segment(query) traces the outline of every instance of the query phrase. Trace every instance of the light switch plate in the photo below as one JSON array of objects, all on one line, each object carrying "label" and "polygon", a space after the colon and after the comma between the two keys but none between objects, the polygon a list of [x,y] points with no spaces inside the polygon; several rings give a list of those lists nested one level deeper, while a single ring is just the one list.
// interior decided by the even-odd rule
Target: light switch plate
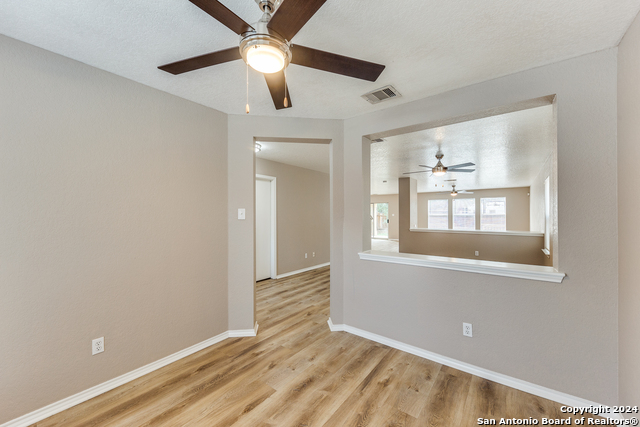
[{"label": "light switch plate", "polygon": [[239,208],[238,211],[238,219],[240,220],[244,220],[245,218],[245,209],[243,208]]}]

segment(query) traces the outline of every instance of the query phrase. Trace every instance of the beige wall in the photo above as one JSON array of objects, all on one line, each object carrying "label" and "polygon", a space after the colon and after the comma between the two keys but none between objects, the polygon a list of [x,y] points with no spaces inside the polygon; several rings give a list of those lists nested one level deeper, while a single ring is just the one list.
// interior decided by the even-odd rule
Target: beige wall
[{"label": "beige wall", "polygon": [[[544,241],[543,236],[537,235],[527,236],[521,235],[460,233],[441,231],[418,232],[405,230],[401,230],[400,252],[418,254],[471,259],[534,265],[547,265],[545,254],[541,251]],[[475,257],[475,251],[479,251],[479,255]]]},{"label": "beige wall", "polygon": [[[614,171],[617,164],[616,144],[617,122],[616,108],[617,49],[610,49],[522,72],[345,120],[344,171],[344,281],[340,290],[344,299],[344,322],[340,322],[487,369],[590,400],[610,404],[618,404],[618,297],[616,175],[605,178],[593,171],[593,165],[605,165]],[[362,250],[363,198],[369,199],[368,187],[362,176],[362,136],[385,137],[387,131],[425,123],[437,123],[553,94],[557,95],[557,184],[558,240],[554,256],[558,258],[557,268],[568,276],[559,284],[360,260],[357,253]],[[461,335],[461,322],[471,322],[474,327],[474,339],[467,339]],[[589,209],[595,199],[601,200],[598,209]],[[345,230],[359,230],[357,236]]]},{"label": "beige wall", "polygon": [[[123,374],[219,334],[227,330],[226,115],[6,37],[0,36],[2,58],[0,86],[0,237],[0,419],[2,423]],[[106,352],[91,357],[91,339],[105,336]]]},{"label": "beige wall", "polygon": [[[329,262],[330,258],[330,178],[329,174],[262,159],[256,157],[256,173],[276,177],[277,211],[277,260],[278,264],[277,273],[279,275],[294,271]],[[303,257],[306,252],[309,258]]]},{"label": "beige wall", "polygon": [[[529,219],[530,215],[529,208],[529,187],[520,187],[518,188],[509,188],[482,190],[468,190],[473,192],[473,194],[459,194],[456,198],[474,198],[477,200],[476,205],[476,229],[480,229],[480,199],[491,197],[505,197],[507,210],[507,222],[506,226],[508,231],[529,231]],[[418,228],[428,228],[428,200],[439,199],[446,199],[450,201],[455,199],[448,193],[428,193],[418,193]],[[449,202],[449,212],[452,212],[452,204]]]},{"label": "beige wall", "polygon": [[[545,265],[546,258],[541,250],[545,239],[539,235],[512,235],[505,233],[468,232],[437,230],[423,231],[412,231],[408,228],[409,222],[404,221],[400,229],[400,252],[407,253],[493,261],[537,265]],[[528,188],[473,191],[474,195],[464,195],[465,198],[475,198],[503,196],[507,197],[507,227],[528,227],[529,218],[528,199]],[[427,229],[427,208],[428,200],[435,199],[453,199],[449,194],[425,193],[418,193],[418,227]],[[408,184],[416,181],[411,178],[400,178],[399,182],[400,192],[400,217],[411,214],[410,197],[403,197],[404,193],[410,191]],[[479,229],[479,212],[476,208],[476,224]],[[474,255],[477,250],[479,255]]]},{"label": "beige wall", "polygon": [[640,89],[640,22],[640,18],[636,18],[619,46],[618,91],[618,177],[620,184],[618,199],[618,215],[619,237],[618,245],[619,267],[619,340],[620,344],[619,365],[619,403],[626,405],[638,405],[640,398],[640,264],[640,227],[638,223],[640,208],[640,167]]},{"label": "beige wall", "polygon": [[389,215],[389,234],[388,239],[395,240],[399,239],[399,215],[398,194],[391,194],[389,195],[370,195],[370,203],[388,203]]}]

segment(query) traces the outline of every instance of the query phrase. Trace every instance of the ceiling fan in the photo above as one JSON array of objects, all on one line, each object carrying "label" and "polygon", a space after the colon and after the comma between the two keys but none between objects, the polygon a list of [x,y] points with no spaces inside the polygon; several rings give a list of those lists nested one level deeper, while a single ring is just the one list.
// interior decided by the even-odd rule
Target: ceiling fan
[{"label": "ceiling fan", "polygon": [[454,197],[458,195],[459,194],[473,194],[473,192],[471,192],[464,190],[457,191],[456,188],[456,184],[452,184],[452,190],[451,192],[447,191],[438,192],[441,193],[448,193],[452,196]]},{"label": "ceiling fan", "polygon": [[189,0],[194,4],[240,36],[240,46],[230,48],[160,66],[159,69],[175,75],[239,59],[243,59],[247,64],[264,75],[276,109],[290,108],[292,105],[284,71],[290,63],[375,82],[386,66],[298,45],[294,45],[289,42],[327,0],[255,0],[264,13],[261,19],[253,25],[248,24],[217,0]]},{"label": "ceiling fan", "polygon": [[464,172],[468,173],[476,171],[474,169],[460,169],[471,166],[475,166],[475,164],[470,162],[450,166],[446,167],[442,164],[441,159],[445,156],[441,153],[437,153],[436,157],[438,161],[435,167],[424,165],[419,165],[420,167],[429,168],[426,170],[421,171],[407,172],[403,174],[412,174],[417,173],[432,172],[436,176],[440,176],[444,175],[448,172]]}]

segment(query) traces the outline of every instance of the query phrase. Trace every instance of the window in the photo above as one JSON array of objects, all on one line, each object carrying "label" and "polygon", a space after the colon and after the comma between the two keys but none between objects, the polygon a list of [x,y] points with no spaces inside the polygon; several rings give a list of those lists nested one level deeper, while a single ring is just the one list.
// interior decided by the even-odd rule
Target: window
[{"label": "window", "polygon": [[449,229],[448,212],[448,200],[428,200],[428,229]]},{"label": "window", "polygon": [[468,198],[466,199],[457,199],[453,200],[453,230],[475,230],[475,198]]},{"label": "window", "polygon": [[506,197],[497,197],[495,198],[481,198],[481,214],[480,221],[481,225],[480,230],[489,231],[506,231]]}]

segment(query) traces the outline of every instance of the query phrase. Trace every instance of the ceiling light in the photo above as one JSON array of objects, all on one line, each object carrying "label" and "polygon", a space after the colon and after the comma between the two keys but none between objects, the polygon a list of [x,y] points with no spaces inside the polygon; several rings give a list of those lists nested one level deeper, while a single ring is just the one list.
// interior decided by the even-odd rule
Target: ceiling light
[{"label": "ceiling light", "polygon": [[451,196],[455,197],[458,194],[457,191],[455,191],[455,190],[451,192]]},{"label": "ceiling light", "polygon": [[254,146],[254,149],[256,153],[261,151],[261,147],[263,147],[258,143],[256,142]]},{"label": "ceiling light", "polygon": [[267,11],[258,22],[254,24],[255,30],[243,34],[239,47],[242,57],[246,63],[254,69],[262,73],[275,73],[280,71],[287,67],[291,59],[291,50],[288,42],[277,34],[273,32],[268,28],[268,24],[271,18],[271,14]]},{"label": "ceiling light", "polygon": [[432,170],[433,175],[438,176],[442,176],[446,174],[447,170],[447,168],[442,164],[441,160],[443,156],[443,154],[442,153],[438,153],[435,157],[439,160],[438,161],[436,165]]},{"label": "ceiling light", "polygon": [[281,49],[268,45],[253,45],[246,50],[246,57],[247,63],[256,70],[263,73],[274,73],[282,70],[285,66],[285,56]]}]

